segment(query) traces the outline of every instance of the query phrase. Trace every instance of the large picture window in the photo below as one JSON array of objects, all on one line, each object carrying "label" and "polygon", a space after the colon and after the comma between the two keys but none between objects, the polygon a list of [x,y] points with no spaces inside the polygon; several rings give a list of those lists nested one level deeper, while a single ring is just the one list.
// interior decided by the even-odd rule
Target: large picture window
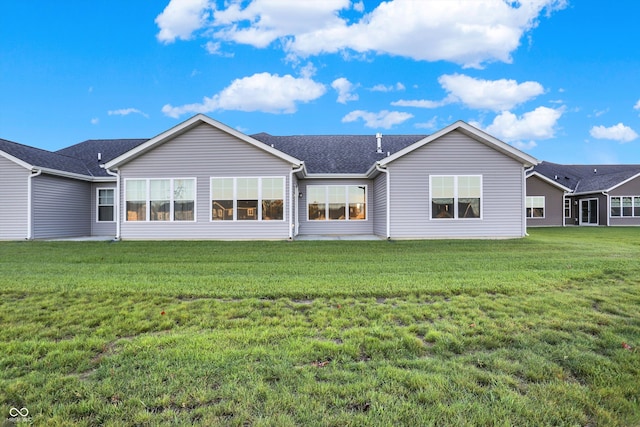
[{"label": "large picture window", "polygon": [[211,181],[211,201],[212,205],[211,216],[211,221],[253,221],[284,220],[284,211],[285,177],[213,177]]},{"label": "large picture window", "polygon": [[367,186],[341,185],[307,185],[308,220],[366,220],[367,190]]},{"label": "large picture window", "polygon": [[526,196],[526,218],[545,218],[545,196]]},{"label": "large picture window", "polygon": [[616,196],[610,198],[610,217],[640,217],[640,196]]},{"label": "large picture window", "polygon": [[111,188],[98,188],[97,191],[97,222],[115,222],[115,189]]},{"label": "large picture window", "polygon": [[133,179],[125,180],[126,221],[195,221],[196,180],[192,178],[183,178],[179,179]]},{"label": "large picture window", "polygon": [[445,176],[431,175],[430,179],[431,219],[481,218],[482,182],[482,177],[479,175]]}]

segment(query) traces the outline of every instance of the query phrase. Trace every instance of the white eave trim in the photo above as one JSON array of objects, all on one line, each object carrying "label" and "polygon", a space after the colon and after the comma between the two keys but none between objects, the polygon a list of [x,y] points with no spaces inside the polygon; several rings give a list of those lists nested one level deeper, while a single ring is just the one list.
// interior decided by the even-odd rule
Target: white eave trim
[{"label": "white eave trim", "polygon": [[[55,169],[46,168],[38,167],[34,167],[42,171],[42,173],[50,175],[54,175],[64,177],[71,178],[84,181],[89,181],[89,182],[93,181],[102,180],[92,176],[63,171]],[[107,181],[112,181],[111,179],[107,179]]]},{"label": "white eave trim", "polygon": [[201,124],[207,124],[254,146],[294,165],[301,165],[302,161],[286,154],[266,144],[259,141],[205,115],[201,114],[197,114],[189,119],[160,134],[140,145],[108,162],[104,166],[108,169],[112,169],[135,158],[151,149],[155,146],[176,137]]},{"label": "white eave trim", "polygon": [[571,189],[543,175],[536,171],[532,172],[526,176],[527,180],[530,177],[535,176],[545,182],[562,190],[566,192],[571,193],[572,191]]},{"label": "white eave trim", "polygon": [[313,174],[309,174],[305,175],[304,179],[369,179],[368,174],[359,174],[337,173],[317,173]]},{"label": "white eave trim", "polygon": [[378,162],[379,166],[384,166],[393,161],[453,131],[458,131],[520,162],[526,167],[535,166],[540,162],[537,159],[486,133],[462,121],[458,121],[428,136],[383,159]]}]

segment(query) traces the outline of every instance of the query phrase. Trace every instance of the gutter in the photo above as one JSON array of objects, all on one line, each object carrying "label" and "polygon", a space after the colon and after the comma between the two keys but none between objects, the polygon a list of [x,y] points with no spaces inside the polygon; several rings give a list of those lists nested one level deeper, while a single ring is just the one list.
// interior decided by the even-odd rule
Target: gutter
[{"label": "gutter", "polygon": [[121,226],[120,215],[121,211],[120,206],[121,197],[120,190],[120,177],[119,170],[114,172],[107,168],[101,165],[104,169],[107,174],[116,178],[116,196],[115,203],[116,225],[116,235],[114,240],[119,241],[121,237]]},{"label": "gutter", "polygon": [[376,170],[386,175],[386,230],[387,240],[391,240],[390,226],[391,222],[390,221],[390,175],[388,169],[382,167],[376,162]]},{"label": "gutter", "polygon": [[294,195],[293,188],[293,175],[304,170],[305,167],[304,162],[296,168],[292,168],[289,175],[289,196],[291,199],[289,206],[289,216],[290,220],[289,229],[289,235],[288,239],[293,241],[293,233],[295,225],[295,221],[293,217],[293,202],[298,203],[297,196],[298,195]]},{"label": "gutter", "polygon": [[42,169],[36,170],[31,169],[31,173],[28,177],[27,206],[28,211],[27,226],[27,235],[26,240],[33,240],[33,217],[32,194],[32,179],[42,174]]}]

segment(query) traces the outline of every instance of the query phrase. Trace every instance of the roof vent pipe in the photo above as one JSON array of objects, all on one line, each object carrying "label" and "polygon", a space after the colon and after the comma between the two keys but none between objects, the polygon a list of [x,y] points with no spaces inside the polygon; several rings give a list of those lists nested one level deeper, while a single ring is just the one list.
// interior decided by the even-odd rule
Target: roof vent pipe
[{"label": "roof vent pipe", "polygon": [[381,146],[382,138],[382,133],[377,133],[376,136],[377,143],[377,147],[376,152],[378,153],[382,153],[382,144]]},{"label": "roof vent pipe", "polygon": [[595,167],[593,171],[595,173],[597,173],[597,169]]},{"label": "roof vent pipe", "polygon": [[100,152],[98,152],[97,155],[97,160],[100,161],[102,160],[102,156]]}]

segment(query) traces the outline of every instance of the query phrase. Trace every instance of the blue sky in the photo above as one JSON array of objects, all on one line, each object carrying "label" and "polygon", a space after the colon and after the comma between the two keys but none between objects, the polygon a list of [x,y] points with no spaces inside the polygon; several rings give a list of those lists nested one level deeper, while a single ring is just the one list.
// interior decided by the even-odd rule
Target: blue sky
[{"label": "blue sky", "polygon": [[564,163],[640,163],[640,24],[640,2],[629,0],[606,2],[591,0],[394,0],[385,2],[364,0],[272,0],[43,1],[3,1],[0,12],[0,138],[54,151],[87,139],[152,137],[200,112],[248,134],[266,132],[276,135],[316,134],[429,134],[457,120],[464,120],[542,160]]}]

